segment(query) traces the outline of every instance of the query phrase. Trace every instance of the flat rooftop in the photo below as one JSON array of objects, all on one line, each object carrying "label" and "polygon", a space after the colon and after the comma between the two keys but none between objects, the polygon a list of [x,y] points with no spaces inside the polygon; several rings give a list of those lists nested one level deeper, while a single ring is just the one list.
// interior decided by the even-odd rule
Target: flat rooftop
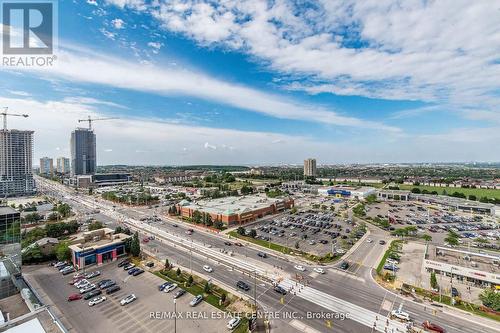
[{"label": "flat rooftop", "polygon": [[278,198],[269,198],[265,195],[259,195],[253,195],[238,197],[227,197],[210,200],[202,200],[183,206],[194,210],[198,210],[214,214],[231,215],[244,213],[268,207],[275,203],[281,202],[288,198],[284,197]]},{"label": "flat rooftop", "polygon": [[1,207],[0,208],[0,215],[14,214],[19,212],[11,207],[7,206],[3,206]]},{"label": "flat rooftop", "polygon": [[429,245],[428,252],[428,259],[434,261],[445,262],[449,264],[468,268],[496,274],[500,274],[500,269],[499,265],[500,261],[500,256],[492,253],[481,253],[458,248],[451,248]]}]

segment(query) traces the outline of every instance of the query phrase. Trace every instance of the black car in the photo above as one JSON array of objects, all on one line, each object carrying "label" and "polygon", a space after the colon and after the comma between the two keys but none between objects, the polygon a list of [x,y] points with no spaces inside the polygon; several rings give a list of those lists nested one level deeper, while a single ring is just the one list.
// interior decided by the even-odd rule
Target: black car
[{"label": "black car", "polygon": [[102,292],[101,290],[97,289],[95,290],[93,290],[85,294],[83,297],[85,300],[88,300],[92,298],[101,294]]},{"label": "black car", "polygon": [[135,270],[132,274],[133,276],[137,276],[145,272],[143,271],[145,270],[139,269]]},{"label": "black car", "polygon": [[125,260],[123,260],[119,262],[118,267],[122,267],[130,263],[126,258]]},{"label": "black car", "polygon": [[108,288],[116,285],[116,282],[114,281],[110,281],[103,283],[100,287],[100,289],[106,289]]},{"label": "black car", "polygon": [[174,295],[173,298],[175,299],[179,298],[185,294],[186,294],[186,291],[183,289],[178,290]]},{"label": "black car", "polygon": [[348,263],[344,261],[344,262],[341,263],[340,266],[341,269],[346,270],[348,269],[349,265]]},{"label": "black car", "polygon": [[232,243],[227,241],[226,241],[223,243],[227,246],[232,246]]},{"label": "black car", "polygon": [[263,252],[258,252],[258,254],[257,255],[262,258],[267,258],[267,254]]},{"label": "black car", "polygon": [[140,270],[140,268],[135,267],[133,268],[132,268],[128,270],[128,274],[130,275],[134,274],[137,270]]},{"label": "black car", "polygon": [[459,295],[459,294],[458,290],[454,287],[452,287],[451,290],[452,297],[458,297]]},{"label": "black car", "polygon": [[116,285],[114,285],[106,289],[106,293],[109,294],[111,294],[115,292],[120,290],[121,289],[120,286]]},{"label": "black car", "polygon": [[380,240],[379,243],[380,245],[384,245],[387,243],[383,240]]},{"label": "black car", "polygon": [[274,288],[274,292],[275,291],[283,295],[286,295],[287,293],[287,291],[283,288],[280,286],[275,286]]},{"label": "black car", "polygon": [[154,267],[154,263],[152,262],[148,262],[147,261],[146,266],[150,268]]},{"label": "black car", "polygon": [[236,284],[237,287],[246,291],[250,290],[250,286],[246,283],[242,281],[238,281]]}]

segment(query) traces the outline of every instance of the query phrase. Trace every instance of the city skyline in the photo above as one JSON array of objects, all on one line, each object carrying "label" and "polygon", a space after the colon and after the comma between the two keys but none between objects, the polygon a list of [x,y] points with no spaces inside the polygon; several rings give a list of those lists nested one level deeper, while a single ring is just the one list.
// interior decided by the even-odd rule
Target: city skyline
[{"label": "city skyline", "polygon": [[[14,112],[29,113],[29,119],[9,119],[9,128],[35,130],[35,161],[44,156],[69,156],[68,137],[81,118],[111,116],[121,119],[96,124],[98,165],[121,164],[146,165],[233,164],[256,165],[297,164],[313,155],[322,163],[362,163],[500,161],[500,151],[491,148],[500,138],[500,120],[498,112],[500,63],[498,59],[498,28],[490,12],[498,12],[494,4],[452,3],[461,8],[455,15],[448,15],[446,3],[408,4],[399,6],[364,4],[319,4],[310,8],[283,1],[266,7],[258,3],[186,3],[156,4],[139,0],[130,1],[106,0],[76,4],[70,1],[59,2],[59,45],[57,66],[50,68],[3,69],[0,103]],[[411,21],[400,20],[411,12]]]}]

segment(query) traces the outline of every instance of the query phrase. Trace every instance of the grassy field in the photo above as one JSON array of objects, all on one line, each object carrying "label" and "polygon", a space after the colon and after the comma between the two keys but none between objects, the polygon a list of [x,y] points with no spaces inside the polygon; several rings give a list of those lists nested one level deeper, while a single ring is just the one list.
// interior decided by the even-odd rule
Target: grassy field
[{"label": "grassy field", "polygon": [[418,185],[420,186],[410,185],[404,185],[402,184],[398,186],[402,190],[410,190],[414,188],[418,188],[421,190],[433,191],[437,191],[441,195],[445,189],[448,194],[455,192],[463,193],[467,196],[471,195],[475,195],[479,199],[483,197],[493,198],[500,199],[500,190],[496,189],[490,189],[468,188],[441,187]]},{"label": "grassy field", "polygon": [[[335,182],[331,182],[335,185],[339,185],[356,186],[366,186],[378,188],[381,188],[386,184],[382,183],[370,183],[360,182],[362,183],[356,182],[347,182],[333,181]],[[328,186],[330,182],[329,181],[325,181],[324,180],[323,185]]]}]

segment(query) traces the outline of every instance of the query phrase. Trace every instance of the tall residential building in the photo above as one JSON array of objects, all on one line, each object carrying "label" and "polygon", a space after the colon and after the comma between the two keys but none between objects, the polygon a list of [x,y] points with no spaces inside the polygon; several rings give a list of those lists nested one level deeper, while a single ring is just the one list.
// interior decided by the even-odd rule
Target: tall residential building
[{"label": "tall residential building", "polygon": [[0,130],[0,197],[11,196],[18,196],[34,194],[36,192],[32,169],[33,141],[33,131],[7,130]]},{"label": "tall residential building", "polygon": [[91,129],[81,128],[76,128],[71,134],[70,146],[71,154],[71,176],[94,174],[96,171],[96,137],[94,133]]},{"label": "tall residential building", "polygon": [[316,160],[316,159],[309,158],[309,159],[304,160],[304,176],[309,177],[314,177],[317,175]]},{"label": "tall residential building", "polygon": [[52,158],[46,157],[42,157],[40,160],[40,174],[47,175],[51,175],[54,173],[53,160]]},{"label": "tall residential building", "polygon": [[70,159],[65,157],[58,157],[56,160],[56,171],[61,174],[69,174],[70,172]]}]

